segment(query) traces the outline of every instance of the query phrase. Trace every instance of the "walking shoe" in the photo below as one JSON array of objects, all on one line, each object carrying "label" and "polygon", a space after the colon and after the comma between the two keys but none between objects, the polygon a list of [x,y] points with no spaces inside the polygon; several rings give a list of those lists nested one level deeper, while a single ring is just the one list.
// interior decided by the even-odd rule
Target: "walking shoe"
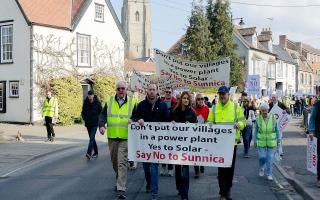
[{"label": "walking shoe", "polygon": [[88,160],[90,160],[92,158],[88,153],[85,155]]},{"label": "walking shoe", "polygon": [[167,175],[166,174],[166,167],[161,167],[160,171],[160,175],[163,176]]},{"label": "walking shoe", "polygon": [[264,176],[264,168],[260,168],[259,171],[259,175],[260,177]]},{"label": "walking shoe", "polygon": [[158,199],[158,195],[152,195],[152,200],[157,200]]},{"label": "walking shoe", "polygon": [[318,180],[316,185],[317,185],[318,188],[320,188],[320,180]]},{"label": "walking shoe", "polygon": [[146,188],[146,193],[150,193],[151,191],[151,189],[149,185],[147,185]]},{"label": "walking shoe", "polygon": [[93,158],[97,158],[98,157],[98,153],[94,153],[91,157]]},{"label": "walking shoe", "polygon": [[223,196],[220,196],[220,200],[227,200],[227,198]]},{"label": "walking shoe", "polygon": [[44,141],[47,142],[51,141],[51,138],[48,138]]},{"label": "walking shoe", "polygon": [[272,181],[273,179],[274,178],[270,175],[268,175],[267,178],[267,180]]},{"label": "walking shoe", "polygon": [[118,199],[126,199],[125,192],[123,191],[118,191]]},{"label": "walking shoe", "polygon": [[49,141],[54,142],[55,138],[53,137],[49,139],[51,140]]},{"label": "walking shoe", "polygon": [[248,153],[246,153],[242,156],[245,158],[249,158],[249,157]]},{"label": "walking shoe", "polygon": [[168,175],[169,177],[173,177],[173,173],[174,174],[173,170],[168,170]]}]

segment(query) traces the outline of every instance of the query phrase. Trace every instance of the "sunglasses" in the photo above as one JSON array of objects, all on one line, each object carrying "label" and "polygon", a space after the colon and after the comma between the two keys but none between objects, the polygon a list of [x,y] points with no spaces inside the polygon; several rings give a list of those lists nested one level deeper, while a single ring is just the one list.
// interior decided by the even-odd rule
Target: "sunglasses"
[{"label": "sunglasses", "polygon": [[167,91],[164,93],[171,94],[171,91]]},{"label": "sunglasses", "polygon": [[203,98],[197,98],[198,101],[203,100],[205,99]]},{"label": "sunglasses", "polygon": [[124,87],[120,87],[116,89],[118,90],[118,91],[127,89]]}]

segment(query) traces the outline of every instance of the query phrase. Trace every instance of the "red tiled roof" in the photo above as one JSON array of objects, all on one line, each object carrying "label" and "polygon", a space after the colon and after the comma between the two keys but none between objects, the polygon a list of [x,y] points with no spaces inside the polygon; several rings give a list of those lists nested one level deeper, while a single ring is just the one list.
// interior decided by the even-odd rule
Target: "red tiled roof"
[{"label": "red tiled roof", "polygon": [[77,15],[81,7],[86,0],[17,0],[20,5],[28,20],[32,23],[62,28],[70,29],[73,18]]},{"label": "red tiled roof", "polygon": [[125,63],[125,69],[129,71],[130,71],[134,70],[140,72],[155,73],[156,70],[155,63],[151,62],[146,62],[131,60],[126,60]]}]

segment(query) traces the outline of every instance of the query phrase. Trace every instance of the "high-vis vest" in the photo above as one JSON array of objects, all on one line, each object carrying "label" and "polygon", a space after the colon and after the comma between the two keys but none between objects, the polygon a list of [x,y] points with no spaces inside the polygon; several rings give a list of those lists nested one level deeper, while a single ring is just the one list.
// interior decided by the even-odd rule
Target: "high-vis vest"
[{"label": "high-vis vest", "polygon": [[46,98],[43,104],[43,107],[42,114],[45,118],[46,116],[48,117],[52,117],[56,115],[57,115],[57,109],[56,111],[57,106],[57,102],[55,98],[53,97],[52,96],[48,102],[48,99]]},{"label": "high-vis vest", "polygon": [[[219,101],[215,106],[212,107],[212,111],[209,112],[209,114],[207,122],[211,122],[215,124],[222,124],[229,125],[227,124],[233,125],[238,122],[242,128],[239,129],[243,129],[246,123],[246,119],[245,118],[242,110],[240,106],[237,104],[229,100],[226,105],[222,105]],[[237,144],[238,140],[240,137],[240,131],[238,128],[236,131],[236,135],[235,144]]]},{"label": "high-vis vest", "polygon": [[270,148],[276,147],[277,143],[276,138],[276,130],[275,132],[276,121],[272,115],[269,116],[267,123],[265,121],[261,115],[260,115],[257,122],[258,124],[257,142],[257,146],[260,147],[272,147]]},{"label": "high-vis vest", "polygon": [[110,96],[110,97],[107,101],[107,136],[108,138],[112,138],[127,139],[128,137],[128,123],[135,105],[137,101],[135,98],[127,96],[127,102],[123,103],[124,104],[120,107],[114,96]]}]

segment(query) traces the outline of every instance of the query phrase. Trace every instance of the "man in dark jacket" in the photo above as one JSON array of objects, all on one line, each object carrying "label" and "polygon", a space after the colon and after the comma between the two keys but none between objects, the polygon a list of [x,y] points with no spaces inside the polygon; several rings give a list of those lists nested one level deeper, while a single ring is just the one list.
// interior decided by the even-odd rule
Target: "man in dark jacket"
[{"label": "man in dark jacket", "polygon": [[[92,158],[96,158],[98,155],[98,148],[96,143],[95,136],[98,126],[100,112],[101,112],[102,108],[101,104],[96,95],[94,95],[93,91],[88,91],[88,95],[83,104],[82,111],[81,115],[82,115],[83,120],[85,121],[85,125],[87,129],[89,137],[89,142],[87,151],[86,156],[89,161]],[[94,150],[94,154],[92,156],[92,150]]]},{"label": "man in dark jacket", "polygon": [[318,100],[314,105],[312,109],[309,124],[309,136],[312,141],[314,136],[317,138],[317,153],[318,157],[317,162],[317,182],[316,186],[320,188],[320,101]]},{"label": "man in dark jacket", "polygon": [[[140,126],[144,126],[144,122],[169,122],[169,111],[167,107],[166,103],[162,102],[160,98],[157,97],[158,89],[156,84],[150,84],[147,89],[147,94],[145,100],[141,101],[137,106],[133,113],[132,118],[133,121],[137,121],[140,125]],[[143,163],[143,166],[145,174],[146,182],[147,182],[146,189],[147,193],[151,191],[152,199],[157,199],[158,193],[158,184],[159,180],[158,163]]]}]

